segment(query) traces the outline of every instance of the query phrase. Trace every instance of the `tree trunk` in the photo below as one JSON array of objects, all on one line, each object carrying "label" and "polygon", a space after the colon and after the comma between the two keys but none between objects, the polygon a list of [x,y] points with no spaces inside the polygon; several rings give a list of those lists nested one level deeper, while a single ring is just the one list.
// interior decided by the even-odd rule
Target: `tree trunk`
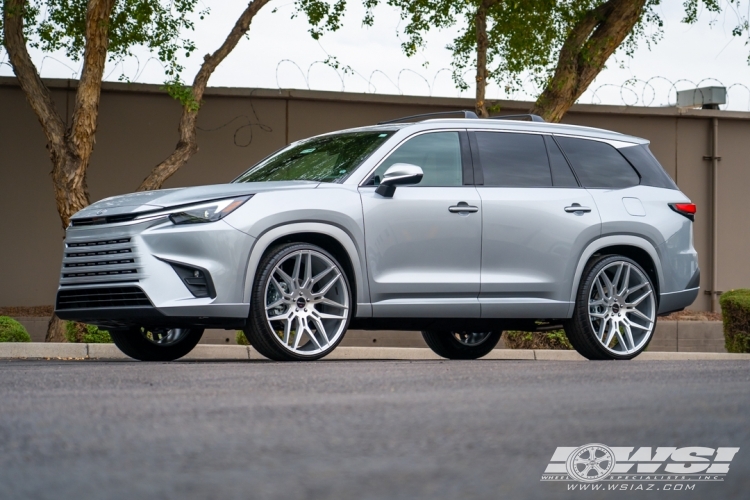
[{"label": "tree trunk", "polygon": [[[164,160],[155,167],[139,186],[138,191],[160,189],[165,181],[184,165],[198,150],[196,134],[197,115],[209,78],[217,67],[232,51],[249,28],[252,20],[257,13],[270,0],[252,0],[237,20],[234,26],[220,48],[213,53],[204,56],[204,61],[193,82],[191,89],[193,101],[189,103],[184,103],[182,114],[178,128],[179,139],[174,151]],[[198,105],[198,109],[194,108],[196,103]]]},{"label": "tree trunk", "polygon": [[[86,172],[94,145],[102,80],[109,40],[109,22],[116,0],[89,0],[87,5],[86,24],[86,42],[83,59],[83,69],[76,93],[71,126],[66,131],[65,122],[56,109],[50,93],[42,81],[29,55],[24,36],[23,14],[27,0],[4,0],[3,5],[4,43],[16,76],[28,102],[37,116],[47,139],[47,146],[53,167],[51,173],[58,212],[63,229],[68,226],[72,215],[89,204],[89,197],[86,185]],[[48,326],[46,341],[64,341],[63,322],[53,314]]]},{"label": "tree trunk", "polygon": [[66,342],[65,331],[65,322],[53,314],[49,321],[48,326],[47,333],[45,337],[45,342]]},{"label": "tree trunk", "polygon": [[643,14],[646,0],[609,0],[586,13],[584,17],[574,25],[561,50],[554,75],[529,112],[542,116],[548,122],[559,122],[568,110],[588,87],[604,67],[605,63],[630,33]]},{"label": "tree trunk", "polygon": [[484,0],[479,5],[475,17],[475,25],[477,49],[476,61],[477,65],[476,70],[476,94],[475,113],[481,118],[487,118],[489,115],[486,105],[485,96],[487,81],[487,51],[488,47],[487,26],[487,10],[489,2]]}]

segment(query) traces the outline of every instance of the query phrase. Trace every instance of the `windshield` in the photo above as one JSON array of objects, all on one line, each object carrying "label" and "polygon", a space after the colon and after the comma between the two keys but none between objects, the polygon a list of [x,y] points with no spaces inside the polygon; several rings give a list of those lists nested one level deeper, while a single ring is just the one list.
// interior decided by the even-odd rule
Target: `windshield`
[{"label": "windshield", "polygon": [[234,183],[305,180],[320,182],[336,182],[345,177],[356,168],[393,134],[393,131],[368,131],[324,136],[295,143],[262,161],[237,178]]}]

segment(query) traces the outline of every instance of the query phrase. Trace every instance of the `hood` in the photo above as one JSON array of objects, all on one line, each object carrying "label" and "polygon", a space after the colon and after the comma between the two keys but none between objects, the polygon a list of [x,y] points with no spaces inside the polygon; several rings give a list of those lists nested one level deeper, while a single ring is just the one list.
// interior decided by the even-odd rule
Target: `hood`
[{"label": "hood", "polygon": [[272,182],[225,184],[138,192],[103,199],[90,205],[73,216],[73,220],[83,218],[137,213],[191,204],[211,200],[235,196],[254,194],[260,192],[307,188],[315,188],[320,183],[308,181],[276,181]]}]

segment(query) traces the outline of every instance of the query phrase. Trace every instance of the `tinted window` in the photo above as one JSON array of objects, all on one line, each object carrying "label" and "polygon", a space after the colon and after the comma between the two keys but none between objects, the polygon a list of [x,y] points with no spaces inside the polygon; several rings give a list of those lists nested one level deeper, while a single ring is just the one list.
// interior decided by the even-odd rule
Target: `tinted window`
[{"label": "tinted window", "polygon": [[319,182],[335,182],[345,177],[377,149],[393,132],[363,132],[329,135],[295,143],[268,157],[237,178],[232,182],[253,182],[307,180]]},{"label": "tinted window", "polygon": [[619,149],[620,153],[632,164],[641,176],[641,184],[649,186],[671,189],[679,189],[650,151],[646,144]]},{"label": "tinted window", "polygon": [[544,136],[545,143],[547,147],[552,175],[553,183],[554,187],[580,187],[566,159],[552,137],[548,136]]},{"label": "tinted window", "polygon": [[372,179],[368,184],[373,185],[378,185],[382,179],[385,172],[391,165],[398,163],[406,163],[416,165],[422,168],[424,175],[423,180],[416,186],[462,186],[462,174],[461,151],[458,132],[438,132],[419,135],[407,141],[389,156],[376,170]]},{"label": "tinted window", "polygon": [[476,132],[479,157],[483,173],[485,186],[522,187],[547,187],[552,186],[552,181],[548,159],[543,138],[539,135],[491,132]]},{"label": "tinted window", "polygon": [[589,188],[622,188],[634,186],[640,184],[640,179],[637,173],[619,152],[609,144],[600,141],[563,137],[556,137],[558,142],[565,153],[583,186]]}]

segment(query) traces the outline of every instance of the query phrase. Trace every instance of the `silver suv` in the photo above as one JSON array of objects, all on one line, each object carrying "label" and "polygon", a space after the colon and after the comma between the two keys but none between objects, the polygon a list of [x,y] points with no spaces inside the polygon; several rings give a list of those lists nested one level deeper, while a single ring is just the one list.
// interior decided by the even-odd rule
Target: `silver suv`
[{"label": "silver suv", "polygon": [[204,328],[243,329],[251,344],[263,355],[274,360],[315,360],[333,351],[349,328],[418,330],[435,353],[456,360],[482,357],[495,347],[503,330],[534,330],[563,326],[573,346],[588,359],[631,359],[644,350],[652,337],[658,316],[687,307],[697,297],[700,273],[691,234],[695,207],[677,187],[650,152],[646,140],[604,130],[576,126],[509,119],[477,119],[467,112],[464,119],[437,119],[420,116],[322,135],[293,143],[266,158],[228,184],[135,193],[104,199],[75,214],[67,231],[56,312],[59,317],[109,328],[116,345],[126,354],[139,360],[172,360],[185,355],[199,342]]}]

